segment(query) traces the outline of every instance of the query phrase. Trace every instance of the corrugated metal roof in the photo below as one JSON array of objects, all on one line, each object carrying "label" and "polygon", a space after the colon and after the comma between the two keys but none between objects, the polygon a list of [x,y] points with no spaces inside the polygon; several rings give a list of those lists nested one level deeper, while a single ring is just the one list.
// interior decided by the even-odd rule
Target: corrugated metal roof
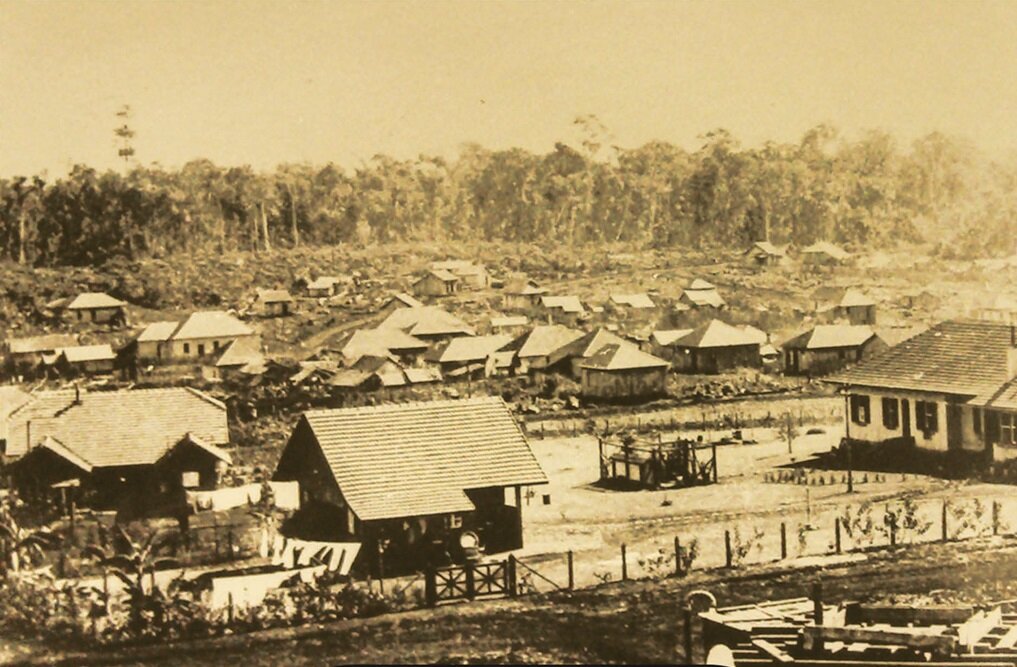
[{"label": "corrugated metal roof", "polygon": [[180,340],[242,336],[254,334],[253,330],[235,317],[223,311],[198,311],[190,315],[172,337],[173,340]]},{"label": "corrugated metal roof", "polygon": [[9,349],[12,354],[22,354],[46,352],[51,352],[64,347],[76,346],[79,340],[73,335],[55,333],[31,337],[19,338],[12,338],[8,340]]},{"label": "corrugated metal roof", "polygon": [[105,344],[82,346],[77,346],[61,348],[60,352],[66,359],[70,363],[81,363],[91,361],[105,361],[114,360],[116,356],[110,344]]},{"label": "corrugated metal roof", "polygon": [[436,306],[424,306],[413,308],[401,308],[394,311],[379,325],[379,329],[392,328],[403,330],[413,336],[436,336],[460,334],[474,335],[474,329],[454,315]]},{"label": "corrugated metal roof", "polygon": [[473,508],[463,494],[464,490],[495,487],[546,483],[547,479],[532,453],[525,437],[503,401],[495,396],[455,401],[439,401],[332,410],[306,411],[303,418],[310,427],[349,506],[362,521],[467,511]]},{"label": "corrugated metal roof", "polygon": [[608,371],[619,371],[652,368],[670,367],[669,362],[640,350],[632,344],[623,343],[607,345],[599,352],[581,364],[581,368]]},{"label": "corrugated metal roof", "polygon": [[720,320],[714,319],[709,322],[694,329],[690,333],[673,343],[679,347],[700,348],[710,348],[740,346],[759,344],[758,336],[747,330],[735,327]]},{"label": "corrugated metal roof", "polygon": [[825,380],[834,383],[893,388],[929,392],[975,396],[984,395],[990,397],[1009,381],[1008,356],[1011,340],[1011,327],[1003,323],[974,320],[955,320],[939,323],[930,329],[830,377]]},{"label": "corrugated metal roof", "polygon": [[583,336],[583,332],[561,325],[538,325],[526,336],[517,356],[521,358],[542,357],[548,355],[567,344]]},{"label": "corrugated metal roof", "polygon": [[188,433],[209,443],[220,444],[230,442],[225,405],[201,392],[188,388],[161,388],[105,392],[80,392],[81,404],[74,404],[75,391],[40,392],[34,395],[34,400],[11,415],[9,427],[8,453],[16,456],[25,453],[29,420],[32,443],[37,444],[48,436],[55,438],[77,455],[96,467],[152,464]]},{"label": "corrugated metal roof", "polygon": [[850,348],[861,346],[876,335],[872,328],[866,325],[828,324],[830,325],[818,325],[811,329],[786,341],[782,346],[787,349],[817,349]]},{"label": "corrugated metal roof", "polygon": [[66,307],[69,310],[112,308],[118,308],[126,306],[126,302],[122,301],[104,293],[98,292],[88,292],[77,295]]},{"label": "corrugated metal roof", "polygon": [[448,346],[441,355],[439,359],[439,363],[456,363],[486,360],[490,355],[504,347],[514,340],[513,336],[505,334],[485,335],[487,336],[462,337],[451,340]]}]

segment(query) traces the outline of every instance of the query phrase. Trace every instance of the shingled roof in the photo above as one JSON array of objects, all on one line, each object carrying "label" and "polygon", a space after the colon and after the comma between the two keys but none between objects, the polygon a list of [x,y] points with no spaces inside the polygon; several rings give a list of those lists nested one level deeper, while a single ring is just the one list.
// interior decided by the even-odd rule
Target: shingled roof
[{"label": "shingled roof", "polygon": [[318,410],[305,412],[297,429],[306,425],[317,442],[348,505],[361,520],[366,521],[470,511],[475,508],[463,491],[473,489],[547,483],[547,479],[505,403],[497,396],[455,401],[438,401],[331,410]]},{"label": "shingled roof", "polygon": [[531,332],[526,335],[518,353],[518,358],[529,358],[546,356],[583,336],[583,332],[561,325],[556,324],[552,325],[536,325]]},{"label": "shingled roof", "polygon": [[253,334],[253,330],[235,317],[223,311],[199,311],[191,314],[171,337],[174,340],[179,340],[241,336]]},{"label": "shingled roof", "polygon": [[201,392],[188,388],[161,388],[103,392],[80,391],[80,402],[75,403],[75,391],[40,392],[33,395],[33,400],[12,413],[9,418],[7,453],[15,456],[26,453],[29,434],[33,445],[41,443],[47,436],[53,438],[95,467],[142,465],[154,463],[189,433],[204,442],[215,444],[227,443],[229,439],[225,405]]},{"label": "shingled roof", "polygon": [[974,320],[954,320],[940,323],[930,329],[826,379],[830,383],[880,387],[967,396],[990,398],[1012,379],[1008,361],[1011,348],[1012,329],[1008,324]]}]

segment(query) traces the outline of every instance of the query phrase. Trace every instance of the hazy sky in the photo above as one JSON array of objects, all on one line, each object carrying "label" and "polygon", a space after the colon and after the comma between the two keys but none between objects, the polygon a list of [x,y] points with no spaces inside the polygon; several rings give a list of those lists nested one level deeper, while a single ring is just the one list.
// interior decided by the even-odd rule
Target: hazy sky
[{"label": "hazy sky", "polygon": [[176,166],[196,157],[266,168],[285,161],[335,162],[351,167],[379,152],[407,158],[423,153],[451,154],[471,140],[493,148],[516,146],[546,152],[556,140],[576,137],[570,121],[580,113],[596,113],[623,147],[661,138],[693,149],[704,132],[724,126],[749,145],[768,139],[794,140],[815,123],[829,122],[850,133],[872,127],[889,130],[905,141],[935,129],[965,137],[993,153],[1017,148],[1017,2],[755,1],[584,2],[580,0],[373,2],[49,0],[0,0],[0,175],[46,170],[57,176],[78,161],[102,168],[115,164],[114,113],[123,102],[133,105],[138,160]]}]

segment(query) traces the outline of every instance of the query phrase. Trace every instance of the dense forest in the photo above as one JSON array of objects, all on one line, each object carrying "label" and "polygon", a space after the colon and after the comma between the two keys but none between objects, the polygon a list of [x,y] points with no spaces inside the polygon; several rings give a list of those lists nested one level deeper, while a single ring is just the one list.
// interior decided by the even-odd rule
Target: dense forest
[{"label": "dense forest", "polygon": [[1013,253],[1012,233],[1017,227],[1017,166],[990,161],[968,145],[934,132],[903,148],[888,134],[872,131],[850,142],[826,125],[812,129],[797,143],[771,143],[747,149],[725,130],[711,132],[694,153],[661,141],[628,150],[609,145],[597,118],[588,115],[575,120],[580,139],[541,156],[519,149],[493,151],[467,144],[453,160],[426,156],[404,161],[380,155],[352,171],[331,165],[284,164],[264,174],[247,167],[220,167],[207,160],[192,161],[175,171],[155,165],[101,173],[81,165],[64,178],[49,181],[37,176],[0,179],[0,257],[37,266],[98,264],[113,257],[139,258],[199,250],[258,249],[308,244],[363,243],[424,239],[539,241],[572,244],[621,241],[654,246],[737,244],[760,239],[804,244],[823,238],[850,245],[925,241],[955,253],[972,255]]}]

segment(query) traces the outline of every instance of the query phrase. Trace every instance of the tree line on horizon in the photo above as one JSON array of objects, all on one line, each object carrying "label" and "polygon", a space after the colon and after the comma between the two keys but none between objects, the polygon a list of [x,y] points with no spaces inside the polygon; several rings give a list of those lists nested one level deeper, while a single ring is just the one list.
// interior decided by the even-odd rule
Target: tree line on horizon
[{"label": "tree line on horizon", "polygon": [[824,240],[850,245],[884,247],[903,242],[932,242],[958,255],[1010,254],[1017,225],[1017,165],[990,160],[969,145],[939,133],[928,134],[903,149],[889,134],[875,130],[849,141],[825,124],[811,129],[796,143],[774,143],[746,149],[724,129],[705,134],[701,148],[691,152],[661,141],[629,149],[608,145],[605,129],[593,115],[575,119],[581,139],[572,145],[561,142],[545,155],[520,149],[490,150],[470,143],[453,160],[428,155],[405,161],[381,155],[350,171],[335,165],[284,164],[263,173],[246,166],[222,167],[201,158],[174,170],[155,165],[103,172],[81,165],[54,181],[31,175],[0,179],[0,258],[34,266],[95,265],[115,257],[140,258],[198,251],[256,250],[304,245],[474,239],[552,243],[565,246],[609,242],[637,243],[650,247],[731,245],[741,247],[757,240],[801,244]]}]

